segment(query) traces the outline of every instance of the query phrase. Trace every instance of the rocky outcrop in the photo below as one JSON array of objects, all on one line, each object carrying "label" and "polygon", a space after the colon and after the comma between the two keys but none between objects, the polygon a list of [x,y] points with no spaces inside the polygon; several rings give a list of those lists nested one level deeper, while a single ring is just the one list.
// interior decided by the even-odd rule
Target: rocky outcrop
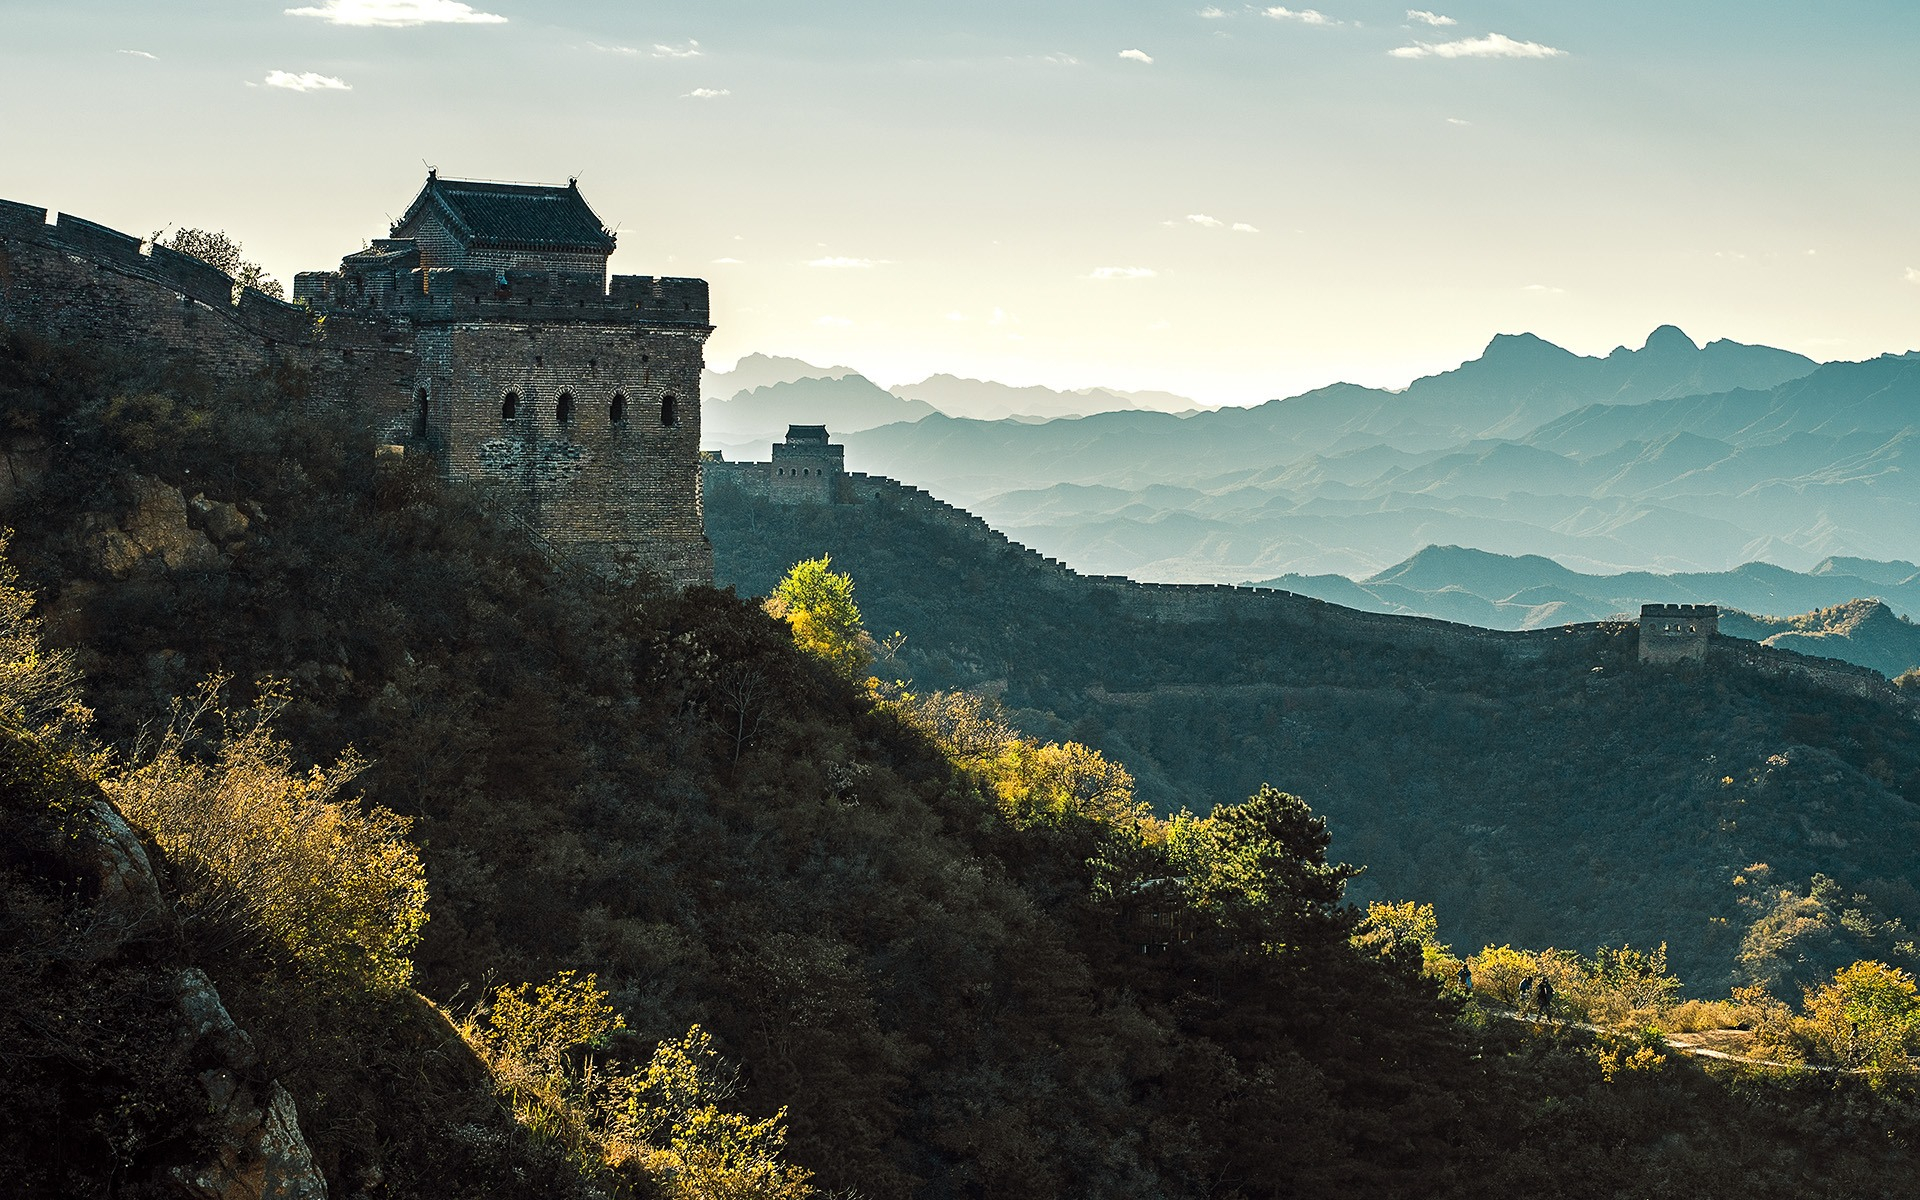
[{"label": "rocky outcrop", "polygon": [[97,569],[114,579],[124,579],[137,573],[155,571],[171,573],[220,571],[227,568],[230,553],[241,546],[254,525],[265,518],[256,506],[209,499],[203,492],[188,498],[183,491],[151,477],[132,476],[125,486],[129,506],[118,516],[97,512],[83,515],[81,527]]},{"label": "rocky outcrop", "polygon": [[[210,978],[196,967],[178,969],[172,986],[186,1060],[203,1066],[196,1074],[206,1099],[208,1118],[202,1126],[209,1152],[196,1162],[173,1168],[171,1175],[185,1193],[203,1200],[325,1200],[327,1189],[300,1130],[292,1096],[265,1073],[251,1038],[232,1020]],[[91,806],[96,832],[88,857],[99,888],[95,908],[102,928],[118,931],[120,941],[147,934],[171,919],[146,849],[128,824],[103,797]]]},{"label": "rocky outcrop", "polygon": [[232,1021],[210,979],[202,972],[191,968],[181,972],[178,982],[179,1007],[191,1036],[214,1055],[215,1063],[198,1074],[210,1105],[213,1155],[207,1160],[173,1170],[174,1179],[189,1195],[206,1200],[325,1200],[328,1191],[300,1129],[292,1096],[276,1081],[262,1079],[251,1039]]},{"label": "rocky outcrop", "polygon": [[[234,1022],[210,977],[188,963],[178,922],[147,849],[132,827],[96,788],[24,733],[0,727],[0,866],[10,871],[6,903],[15,904],[26,946],[8,952],[9,987],[26,989],[0,1005],[0,1024],[30,1043],[12,1047],[23,1060],[65,1064],[53,1075],[15,1081],[30,1095],[62,1095],[67,1109],[27,1112],[48,1126],[35,1153],[67,1161],[37,1164],[42,1187],[64,1191],[96,1176],[143,1183],[137,1194],[151,1194],[154,1186],[192,1200],[326,1200],[327,1186],[302,1134],[293,1098],[267,1070],[250,1036]],[[86,1135],[88,1129],[123,1129],[104,1146]],[[26,1115],[0,1102],[0,1123]],[[0,1182],[9,1177],[7,1155],[0,1152]],[[71,1145],[58,1139],[75,1130]]]}]

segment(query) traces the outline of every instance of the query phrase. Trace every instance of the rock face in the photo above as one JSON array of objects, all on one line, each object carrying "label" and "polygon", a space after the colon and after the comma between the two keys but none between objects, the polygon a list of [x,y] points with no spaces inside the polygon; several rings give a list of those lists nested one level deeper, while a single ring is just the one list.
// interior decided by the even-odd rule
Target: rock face
[{"label": "rock face", "polygon": [[[155,948],[178,943],[177,929],[150,858],[134,830],[97,791],[78,826],[80,834],[65,853],[76,873],[91,877],[93,899],[85,918],[89,933],[70,954],[88,965],[133,960],[151,963],[149,992],[173,1009],[159,1024],[172,1034],[152,1048],[185,1087],[199,1091],[180,1109],[203,1114],[177,1133],[177,1143],[194,1147],[188,1161],[165,1168],[165,1175],[179,1194],[201,1200],[326,1200],[327,1187],[301,1131],[293,1098],[266,1070],[250,1037],[233,1021],[208,975]],[[172,512],[163,496],[153,508]]]},{"label": "rock face", "polygon": [[90,530],[92,551],[100,570],[119,580],[141,571],[198,572],[225,570],[228,561],[222,551],[241,544],[254,521],[234,503],[208,499],[202,492],[187,500],[182,491],[150,477],[134,476],[128,484],[129,507],[118,519],[103,513],[89,514],[83,523]]},{"label": "rock face", "polygon": [[124,520],[124,535],[141,557],[158,556],[169,571],[215,570],[222,565],[219,553],[205,533],[188,525],[188,505],[180,491],[151,478],[137,477],[133,480],[134,507]]},{"label": "rock face", "polygon": [[248,532],[250,519],[233,503],[209,500],[202,492],[187,502],[187,507],[194,515],[200,526],[214,541],[224,545],[237,541]]},{"label": "rock face", "polygon": [[258,1059],[250,1039],[231,1019],[207,975],[191,967],[179,974],[179,1006],[193,1036],[216,1054],[219,1063],[200,1072],[212,1115],[215,1155],[210,1161],[174,1169],[174,1178],[188,1194],[208,1200],[324,1200],[328,1192],[299,1127],[293,1098],[278,1082],[260,1079]]}]

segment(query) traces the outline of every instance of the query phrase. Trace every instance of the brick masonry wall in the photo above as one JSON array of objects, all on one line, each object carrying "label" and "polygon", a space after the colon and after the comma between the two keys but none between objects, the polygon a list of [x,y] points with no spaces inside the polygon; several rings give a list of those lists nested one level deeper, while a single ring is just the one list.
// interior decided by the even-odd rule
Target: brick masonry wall
[{"label": "brick masonry wall", "polygon": [[717,459],[705,459],[702,463],[702,493],[711,488],[731,487],[753,496],[766,498],[771,496],[771,463],[729,461]]},{"label": "brick masonry wall", "polygon": [[1701,663],[1706,661],[1709,642],[1717,631],[1717,609],[1712,606],[1646,605],[1643,609],[1638,625],[1638,658],[1643,662],[1668,664],[1684,662]]},{"label": "brick masonry wall", "polygon": [[[698,504],[699,382],[705,331],[586,324],[560,325],[478,322],[426,328],[420,335],[423,376],[427,381],[433,447],[455,477],[492,480],[520,495],[532,524],[558,544],[590,544],[658,559],[681,582],[711,581],[711,557]],[[503,419],[503,400],[510,391],[518,397],[514,419]],[[624,420],[614,421],[611,410],[616,396],[624,399]],[[570,417],[561,423],[561,397],[571,397]],[[672,424],[664,421],[671,397]]]},{"label": "brick masonry wall", "polygon": [[285,363],[309,373],[316,403],[337,404],[360,399],[382,412],[405,406],[415,369],[411,339],[368,324],[317,323],[302,310],[250,291],[234,304],[232,280],[203,263],[158,247],[143,255],[139,240],[65,217],[57,228],[31,218],[41,212],[12,206],[14,221],[0,220],[0,322],[67,342],[95,341],[164,358],[188,361],[219,379],[243,379]]},{"label": "brick masonry wall", "polygon": [[1780,647],[1766,646],[1736,638],[1716,636],[1713,642],[1713,659],[1731,661],[1777,678],[1794,679],[1862,699],[1876,700],[1896,705],[1920,718],[1920,704],[1877,671],[1845,661],[1806,655]]},{"label": "brick masonry wall", "polygon": [[771,473],[769,483],[771,497],[781,503],[830,503],[836,500],[838,481],[844,473],[844,447],[837,445],[802,443],[775,443],[772,447]]}]

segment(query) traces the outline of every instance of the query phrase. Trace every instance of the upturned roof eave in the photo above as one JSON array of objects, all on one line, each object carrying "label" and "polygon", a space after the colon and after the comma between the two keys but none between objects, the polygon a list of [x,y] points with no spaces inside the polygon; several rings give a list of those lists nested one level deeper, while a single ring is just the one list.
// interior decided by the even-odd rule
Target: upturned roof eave
[{"label": "upturned roof eave", "polygon": [[[482,237],[461,213],[457,204],[447,195],[461,181],[448,181],[431,174],[427,182],[403,215],[390,229],[390,236],[397,236],[430,205],[466,246],[490,249],[521,249],[534,251],[571,250],[611,254],[616,247],[617,237],[602,226],[594,240],[542,239]],[[533,196],[543,196],[558,189],[550,189],[537,185],[489,185],[503,191],[511,190]],[[593,216],[591,208],[585,208],[588,215]],[[577,192],[570,183],[568,191]]]}]

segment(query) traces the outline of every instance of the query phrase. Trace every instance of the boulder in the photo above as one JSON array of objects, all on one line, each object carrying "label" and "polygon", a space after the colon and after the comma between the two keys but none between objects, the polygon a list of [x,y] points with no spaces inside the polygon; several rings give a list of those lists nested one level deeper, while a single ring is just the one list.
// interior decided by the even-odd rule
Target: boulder
[{"label": "boulder", "polygon": [[[150,477],[136,476],[130,480],[131,508],[115,526],[99,520],[83,521],[83,528],[93,529],[91,544],[99,569],[116,578],[124,578],[153,560],[169,571],[203,571],[223,569],[225,560],[206,532],[188,524],[189,505],[180,491]],[[224,510],[212,518],[222,529],[245,528],[246,518],[232,505],[231,520]]]},{"label": "boulder", "polygon": [[224,545],[244,537],[250,525],[250,519],[233,503],[210,500],[203,494],[196,494],[186,505],[200,526],[214,541]]},{"label": "boulder", "polygon": [[212,1155],[196,1165],[175,1168],[173,1178],[189,1195],[203,1200],[325,1200],[328,1189],[299,1127],[293,1097],[276,1081],[262,1077],[252,1040],[232,1021],[210,979],[195,967],[181,971],[178,981],[179,1006],[189,1034],[214,1055],[216,1063],[199,1073],[207,1097],[214,1140]]}]

